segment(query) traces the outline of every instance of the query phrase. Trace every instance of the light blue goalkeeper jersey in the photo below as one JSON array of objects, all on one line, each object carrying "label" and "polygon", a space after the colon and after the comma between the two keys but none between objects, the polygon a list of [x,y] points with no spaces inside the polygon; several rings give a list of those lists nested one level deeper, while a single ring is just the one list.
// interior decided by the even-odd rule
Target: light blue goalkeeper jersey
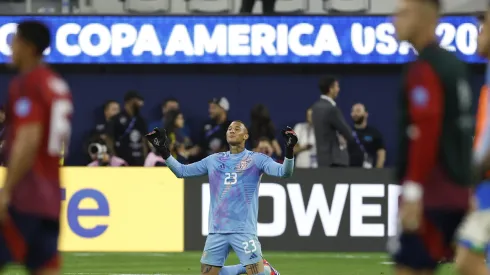
[{"label": "light blue goalkeeper jersey", "polygon": [[283,164],[279,164],[269,157],[263,154],[245,150],[238,154],[232,154],[228,152],[213,154],[198,162],[187,165],[183,165],[172,157],[167,159],[166,164],[177,177],[183,178],[206,175],[206,173],[209,177],[210,193],[209,226],[209,233],[242,233],[257,234],[258,199],[260,180],[263,173],[273,176],[282,177],[291,177],[294,167],[294,160],[286,158]]}]

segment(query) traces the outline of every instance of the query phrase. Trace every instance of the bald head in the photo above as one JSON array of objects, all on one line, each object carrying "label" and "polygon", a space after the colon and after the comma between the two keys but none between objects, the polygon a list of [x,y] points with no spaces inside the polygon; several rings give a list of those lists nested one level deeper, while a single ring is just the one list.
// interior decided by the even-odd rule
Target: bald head
[{"label": "bald head", "polygon": [[366,110],[365,106],[361,103],[357,103],[352,106],[352,111],[356,110],[361,112],[365,112]]}]

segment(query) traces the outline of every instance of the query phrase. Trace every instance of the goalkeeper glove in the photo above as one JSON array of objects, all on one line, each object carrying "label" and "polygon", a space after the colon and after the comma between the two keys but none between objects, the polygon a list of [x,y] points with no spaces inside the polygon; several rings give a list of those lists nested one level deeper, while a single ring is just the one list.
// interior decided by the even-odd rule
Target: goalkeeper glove
[{"label": "goalkeeper glove", "polygon": [[159,128],[153,128],[155,129],[151,132],[145,135],[148,140],[162,157],[165,160],[170,157],[170,151],[168,147],[168,139],[166,135],[166,130],[164,129],[160,130]]},{"label": "goalkeeper glove", "polygon": [[286,155],[285,153],[286,158],[291,159],[294,157],[294,148],[298,141],[297,135],[291,127],[287,126],[286,128],[282,130],[282,134],[285,139],[286,151]]}]

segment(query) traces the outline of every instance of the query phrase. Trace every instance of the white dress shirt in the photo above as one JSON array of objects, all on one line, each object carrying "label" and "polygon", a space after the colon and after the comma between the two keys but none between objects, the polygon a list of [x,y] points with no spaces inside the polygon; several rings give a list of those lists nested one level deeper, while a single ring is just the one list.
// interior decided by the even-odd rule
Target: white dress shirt
[{"label": "white dress shirt", "polygon": [[321,95],[321,98],[328,101],[334,106],[336,106],[336,102],[330,97],[326,95]]},{"label": "white dress shirt", "polygon": [[295,125],[294,130],[298,137],[298,142],[299,146],[313,145],[311,149],[301,152],[296,156],[295,163],[297,168],[317,168],[318,166],[317,160],[316,141],[314,131],[314,126],[306,122],[302,122],[304,123],[299,123]]}]

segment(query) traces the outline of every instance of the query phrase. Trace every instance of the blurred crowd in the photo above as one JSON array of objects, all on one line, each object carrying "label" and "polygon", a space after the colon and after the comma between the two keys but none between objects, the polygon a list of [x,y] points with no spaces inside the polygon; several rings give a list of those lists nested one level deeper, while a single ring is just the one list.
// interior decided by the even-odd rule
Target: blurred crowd
[{"label": "blurred crowd", "polygon": [[[144,135],[156,128],[165,129],[171,142],[170,146],[172,155],[182,163],[192,163],[214,153],[227,151],[226,132],[232,120],[240,120],[245,118],[231,118],[227,115],[232,106],[226,97],[211,98],[208,103],[209,120],[202,126],[198,135],[191,135],[191,130],[186,124],[186,118],[177,99],[172,97],[164,99],[161,105],[161,117],[153,121],[142,116],[140,110],[144,106],[145,98],[138,91],[128,91],[124,96],[124,102],[121,107],[117,99],[106,101],[103,107],[104,121],[95,126],[86,143],[87,152],[90,159],[89,166],[164,166],[165,162],[146,141]],[[334,76],[324,76],[319,81],[319,99],[306,110],[304,118],[299,118],[294,128],[300,140],[295,149],[297,168],[344,167],[383,168],[386,155],[382,134],[373,126],[368,124],[369,110],[361,103],[357,103],[352,106],[350,123],[343,117],[342,111],[337,108],[335,101],[340,92],[340,83]],[[279,162],[283,159],[282,145],[278,140],[278,131],[271,118],[268,108],[263,104],[256,104],[250,111],[249,137],[246,148],[269,155]],[[200,136],[193,140],[191,136]]]},{"label": "blurred crowd", "polygon": [[[214,13],[218,12],[225,13],[235,13],[235,6],[238,8],[236,12],[241,14],[252,13],[257,0],[240,0],[240,2],[230,1],[221,2],[219,1],[214,1],[209,4],[204,1],[196,1],[185,3],[185,1],[174,3],[174,8],[169,0],[96,0],[90,1],[68,0],[34,0],[30,1],[24,0],[0,0],[0,7],[4,13],[21,14],[28,12],[48,14],[64,13],[93,14],[108,13],[112,14],[123,13],[149,13],[153,14],[160,13],[207,13],[205,12]],[[274,13],[276,0],[261,0],[261,13],[268,14]],[[300,0],[294,7],[294,10],[302,9],[303,4]],[[186,4],[179,10],[179,4]]]},{"label": "blurred crowd", "polygon": [[370,2],[365,0],[264,0],[260,1],[252,0],[185,0],[180,1],[170,0],[92,0],[88,1],[76,0],[0,0],[0,10],[5,14],[18,14],[33,13],[54,14],[58,13],[97,14],[121,14],[126,13],[149,14],[167,14],[171,13],[180,14],[247,14],[253,13],[270,14],[280,13],[295,14],[309,13],[313,12],[317,14],[340,14],[345,13],[350,14],[354,13],[358,14],[369,13],[372,6]]}]

